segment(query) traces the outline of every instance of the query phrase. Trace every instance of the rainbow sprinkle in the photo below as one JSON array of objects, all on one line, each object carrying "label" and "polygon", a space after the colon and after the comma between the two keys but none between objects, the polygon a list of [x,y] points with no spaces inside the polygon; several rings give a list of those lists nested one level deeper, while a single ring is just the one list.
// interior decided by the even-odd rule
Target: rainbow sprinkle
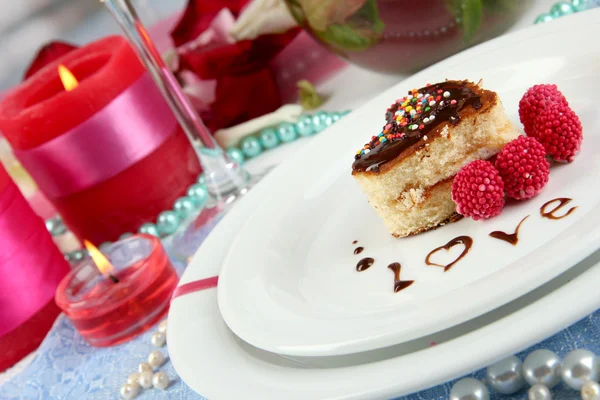
[{"label": "rainbow sprinkle", "polygon": [[387,144],[404,139],[408,136],[413,137],[419,135],[427,126],[436,120],[436,116],[441,110],[449,107],[458,108],[460,104],[455,97],[460,96],[460,85],[456,82],[446,82],[433,85],[429,84],[422,88],[410,90],[407,95],[397,100],[387,109],[386,116],[387,122],[380,133],[372,138],[363,148],[356,151],[356,159],[368,154],[375,148],[383,144]]}]

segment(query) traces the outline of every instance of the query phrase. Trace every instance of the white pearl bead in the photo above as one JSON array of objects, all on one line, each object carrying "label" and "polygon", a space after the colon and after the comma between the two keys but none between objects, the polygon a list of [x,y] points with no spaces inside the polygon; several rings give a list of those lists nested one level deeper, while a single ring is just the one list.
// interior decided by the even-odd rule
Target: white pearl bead
[{"label": "white pearl bead", "polygon": [[156,368],[160,366],[164,363],[166,359],[163,353],[159,350],[154,350],[149,354],[148,358],[148,362],[152,367]]},{"label": "white pearl bead", "polygon": [[166,319],[162,321],[161,321],[159,325],[158,326],[158,332],[160,332],[164,334],[166,334],[167,326],[167,321]]},{"label": "white pearl bead", "polygon": [[583,384],[581,391],[581,394],[582,400],[600,400],[600,385],[597,383],[593,381],[588,381]]},{"label": "white pearl bead", "polygon": [[160,371],[162,372],[158,372],[153,376],[152,381],[154,388],[161,390],[165,390],[169,385],[170,384],[170,380],[167,374],[167,373]]},{"label": "white pearl bead", "polygon": [[153,346],[157,347],[161,347],[165,345],[166,341],[166,336],[164,333],[160,332],[156,332],[152,335],[151,340],[151,342]]},{"label": "white pearl bead", "polygon": [[463,378],[454,384],[450,392],[449,400],[490,400],[489,392],[487,388],[481,381],[471,378]]},{"label": "white pearl bead", "polygon": [[151,388],[153,384],[152,382],[153,378],[153,373],[150,371],[145,371],[140,374],[138,381],[139,384],[142,388],[147,389]]},{"label": "white pearl bead", "polygon": [[600,377],[600,367],[597,356],[593,353],[587,350],[582,349],[578,349],[572,351],[565,356],[562,362],[561,369],[561,373],[563,382],[572,389],[580,391],[586,381],[597,381]]},{"label": "white pearl bead", "polygon": [[152,367],[149,363],[145,362],[143,362],[139,364],[138,368],[138,372],[141,373],[148,371],[152,372]]},{"label": "white pearl bead", "polygon": [[544,349],[540,349],[532,352],[527,356],[523,364],[523,373],[525,378],[530,385],[534,385],[538,383],[543,385],[550,389],[557,385],[561,379],[561,360],[557,354],[551,351]]},{"label": "white pearl bead", "polygon": [[545,385],[539,384],[534,384],[528,391],[528,400],[550,400],[552,399],[552,395],[550,390]]},{"label": "white pearl bead", "polygon": [[522,375],[522,362],[517,356],[511,356],[488,367],[486,371],[486,376],[489,386],[501,394],[513,394],[520,390],[525,385],[525,381]]},{"label": "white pearl bead", "polygon": [[131,374],[130,374],[128,378],[127,379],[127,383],[131,385],[138,386],[138,380],[140,375],[141,374],[136,372]]},{"label": "white pearl bead", "polygon": [[137,386],[135,386],[128,384],[124,384],[120,389],[120,394],[122,398],[126,400],[130,400],[134,398],[137,395],[138,391]]}]

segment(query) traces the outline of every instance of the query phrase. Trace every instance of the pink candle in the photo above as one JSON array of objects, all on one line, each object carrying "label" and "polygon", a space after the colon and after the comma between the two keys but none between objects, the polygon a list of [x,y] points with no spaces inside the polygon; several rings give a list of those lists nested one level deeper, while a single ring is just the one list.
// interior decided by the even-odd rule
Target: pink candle
[{"label": "pink candle", "polygon": [[[176,199],[184,194],[200,173],[200,166],[195,152],[157,88],[130,46],[123,38],[114,36],[105,38],[81,48],[72,51],[41,69],[9,94],[0,104],[0,129],[13,148],[15,154],[78,238],[98,243],[115,240],[123,233],[136,232],[143,223],[155,221],[159,213],[172,207]],[[76,78],[71,86],[58,73],[61,64]]]},{"label": "pink candle", "polygon": [[0,372],[12,365],[37,347],[51,326],[59,311],[56,307],[53,300],[54,291],[62,278],[69,271],[69,267],[63,256],[54,244],[41,218],[36,215],[2,166],[0,164],[0,355]]}]

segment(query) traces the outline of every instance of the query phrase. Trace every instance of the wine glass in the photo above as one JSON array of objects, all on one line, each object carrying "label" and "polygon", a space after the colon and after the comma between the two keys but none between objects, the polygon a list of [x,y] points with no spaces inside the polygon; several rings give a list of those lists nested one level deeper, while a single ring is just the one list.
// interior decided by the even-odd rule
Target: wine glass
[{"label": "wine glass", "polygon": [[228,157],[216,142],[184,93],[181,87],[159,53],[129,0],[101,0],[118,23],[141,60],[148,70],[157,86],[166,100],[196,152],[202,167],[208,191],[214,201],[210,202],[196,218],[163,242],[170,250],[171,255],[184,262],[194,253],[220,218],[255,182],[247,171],[240,165]]},{"label": "wine glass", "polygon": [[184,93],[176,78],[167,66],[150,37],[132,5],[130,0],[101,0],[118,23],[129,41],[148,70],[157,86],[166,100],[196,152],[201,163],[209,194],[217,201],[217,205],[224,209],[248,190],[252,182],[250,174],[240,165],[229,158],[216,142]]}]

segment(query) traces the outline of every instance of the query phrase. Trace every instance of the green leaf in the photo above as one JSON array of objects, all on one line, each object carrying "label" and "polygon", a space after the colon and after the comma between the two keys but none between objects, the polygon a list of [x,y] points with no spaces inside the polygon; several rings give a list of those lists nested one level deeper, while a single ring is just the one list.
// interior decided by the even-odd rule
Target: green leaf
[{"label": "green leaf", "polygon": [[377,41],[367,35],[356,30],[347,24],[345,25],[330,25],[326,32],[316,32],[317,35],[324,41],[340,50],[355,51],[361,51],[369,48]]},{"label": "green leaf", "polygon": [[460,18],[461,16],[461,6],[462,0],[444,0],[446,7],[451,14],[456,18]]},{"label": "green leaf", "polygon": [[483,7],[482,0],[462,0],[461,5],[461,22],[465,41],[470,42],[474,37],[482,22],[483,14]]},{"label": "green leaf", "polygon": [[379,16],[379,11],[377,5],[376,0],[368,0],[349,21],[350,25],[352,25],[356,28],[368,29],[378,35],[382,33],[385,27],[385,25],[381,20]]},{"label": "green leaf", "polygon": [[310,81],[306,80],[299,80],[297,84],[300,103],[305,110],[310,110],[315,109],[321,105],[325,101],[319,94],[314,86]]},{"label": "green leaf", "polygon": [[304,24],[306,19],[301,5],[295,0],[287,0],[285,3],[287,6],[294,19],[295,19],[298,24],[302,25]]},{"label": "green leaf", "polygon": [[513,15],[521,10],[525,5],[522,0],[483,0],[483,4],[485,9],[496,13],[507,13]]},{"label": "green leaf", "polygon": [[347,19],[345,24],[330,24],[324,32],[314,32],[321,40],[327,43],[336,50],[345,51],[360,51],[365,50],[379,42],[382,33],[385,27],[379,16],[376,0],[367,0],[359,10]]},{"label": "green leaf", "polygon": [[344,24],[348,18],[354,15],[357,11],[361,9],[367,0],[297,0],[302,7],[305,15],[312,29],[316,31],[326,31],[329,26],[335,24]]}]

